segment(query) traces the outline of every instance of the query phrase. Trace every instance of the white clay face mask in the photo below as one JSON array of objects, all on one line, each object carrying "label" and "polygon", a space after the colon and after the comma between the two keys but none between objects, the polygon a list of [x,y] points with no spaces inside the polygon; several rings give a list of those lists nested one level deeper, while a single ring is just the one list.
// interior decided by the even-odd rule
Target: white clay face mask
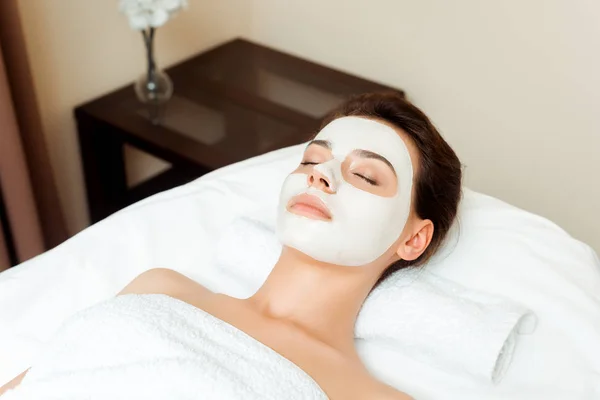
[{"label": "white clay face mask", "polygon": [[[401,234],[409,216],[413,174],[410,156],[404,141],[394,129],[380,122],[360,117],[342,117],[331,122],[320,131],[314,140],[327,141],[330,145],[332,158],[312,167],[330,182],[327,191],[310,184],[307,173],[293,173],[287,177],[282,187],[278,210],[277,233],[282,244],[296,249],[318,261],[345,266],[362,266],[374,261],[386,252]],[[342,168],[347,158],[358,150],[365,150],[383,157],[393,166],[397,183],[396,192],[390,197],[381,196],[361,189],[346,181]],[[296,214],[288,210],[288,205],[292,199],[301,194],[314,195],[323,202],[331,214],[331,220],[316,219]]]}]

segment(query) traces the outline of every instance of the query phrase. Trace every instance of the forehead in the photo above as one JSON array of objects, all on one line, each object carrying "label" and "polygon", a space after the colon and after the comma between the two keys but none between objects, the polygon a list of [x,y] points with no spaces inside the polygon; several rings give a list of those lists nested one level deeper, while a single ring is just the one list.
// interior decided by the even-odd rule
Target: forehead
[{"label": "forehead", "polygon": [[349,116],[336,119],[324,127],[315,138],[315,140],[328,140],[331,144],[332,152],[335,157],[345,158],[347,155],[355,150],[367,150],[378,154],[384,157],[397,168],[412,166],[410,156],[407,148],[403,140],[395,130],[386,124],[370,119],[359,117]]}]

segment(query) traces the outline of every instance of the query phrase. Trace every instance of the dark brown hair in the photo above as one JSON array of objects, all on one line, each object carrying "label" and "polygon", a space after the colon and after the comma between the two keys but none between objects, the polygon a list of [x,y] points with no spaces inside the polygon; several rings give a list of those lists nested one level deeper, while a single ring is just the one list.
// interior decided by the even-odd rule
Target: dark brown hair
[{"label": "dark brown hair", "polygon": [[322,123],[322,128],[333,120],[345,116],[361,116],[381,120],[403,131],[417,147],[419,153],[418,168],[413,179],[414,194],[413,201],[413,209],[420,218],[432,220],[434,231],[431,242],[421,256],[412,261],[401,260],[389,266],[384,272],[375,286],[395,271],[410,266],[418,266],[427,262],[440,246],[454,221],[461,196],[461,183],[462,175],[461,164],[455,153],[423,112],[407,100],[402,94],[395,92],[361,94],[351,98],[327,116]]}]

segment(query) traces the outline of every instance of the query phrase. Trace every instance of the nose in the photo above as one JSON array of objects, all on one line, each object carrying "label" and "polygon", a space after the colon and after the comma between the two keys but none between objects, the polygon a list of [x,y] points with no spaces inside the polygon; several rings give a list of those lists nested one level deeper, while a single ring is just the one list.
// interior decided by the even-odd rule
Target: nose
[{"label": "nose", "polygon": [[319,189],[329,194],[335,193],[335,188],[333,184],[333,179],[326,174],[321,171],[316,167],[313,167],[311,172],[309,173],[307,178],[308,180],[308,186]]}]

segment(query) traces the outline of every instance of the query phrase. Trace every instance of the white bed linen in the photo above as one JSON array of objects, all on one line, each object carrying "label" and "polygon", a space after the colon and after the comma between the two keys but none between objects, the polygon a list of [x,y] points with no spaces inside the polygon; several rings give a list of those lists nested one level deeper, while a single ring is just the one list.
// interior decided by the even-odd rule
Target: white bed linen
[{"label": "white bed linen", "polygon": [[[534,311],[539,319],[535,334],[520,338],[511,366],[501,384],[494,386],[458,377],[450,371],[436,370],[403,356],[393,349],[385,349],[360,341],[358,346],[364,360],[374,374],[420,399],[600,399],[600,261],[588,246],[572,238],[551,222],[489,197],[466,190],[460,213],[460,221],[447,244],[427,267],[433,272],[466,286],[511,298]],[[142,271],[155,267],[167,267],[182,272],[212,289],[234,295],[241,295],[245,290],[216,266],[216,243],[226,227],[237,217],[261,207],[272,208],[274,215],[279,187],[285,176],[299,161],[302,147],[296,146],[242,162],[217,171],[189,184],[144,200],[87,229],[57,248],[0,275],[0,385],[26,369],[43,344],[68,316],[114,294]]]}]

